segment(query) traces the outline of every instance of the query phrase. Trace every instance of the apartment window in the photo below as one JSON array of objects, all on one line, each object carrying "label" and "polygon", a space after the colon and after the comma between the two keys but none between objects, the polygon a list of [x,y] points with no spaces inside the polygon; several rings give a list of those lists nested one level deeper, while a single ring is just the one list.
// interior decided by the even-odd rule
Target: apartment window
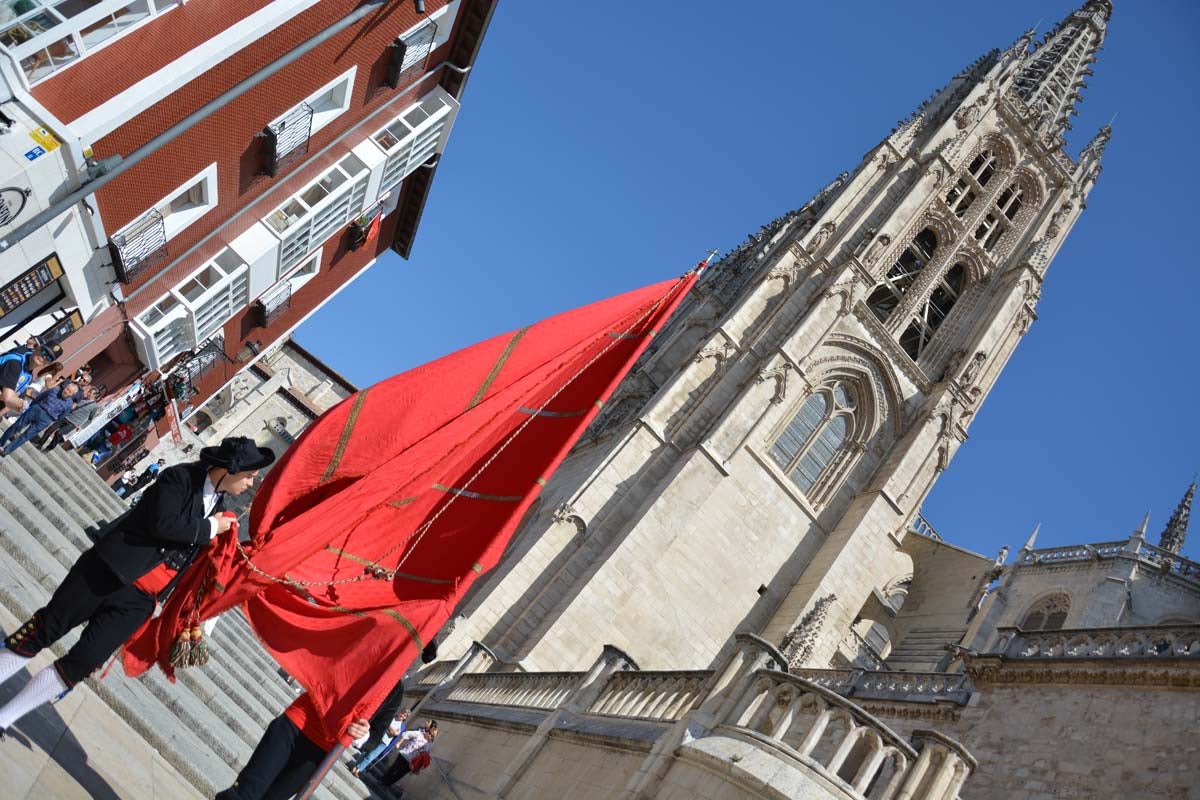
[{"label": "apartment window", "polygon": [[429,20],[410,32],[396,39],[392,46],[392,59],[388,69],[387,85],[395,90],[409,78],[424,72],[430,54],[433,50],[438,28],[437,23]]},{"label": "apartment window", "polygon": [[142,21],[175,5],[173,0],[62,0],[3,0],[0,4],[0,45],[4,45],[21,65],[25,78],[31,86],[127,31]]},{"label": "apartment window", "polygon": [[153,209],[162,215],[166,238],[169,240],[197,221],[202,216],[217,205],[217,164],[213,163],[156,205]]},{"label": "apartment window", "polygon": [[261,134],[266,140],[262,172],[272,176],[308,152],[311,136],[329,124],[349,108],[357,67],[355,66],[313,94],[268,125]]},{"label": "apartment window", "polygon": [[313,113],[312,124],[312,132],[315,133],[327,125],[343,113],[348,110],[352,96],[357,67],[355,66],[304,101],[312,108]]},{"label": "apartment window", "polygon": [[156,304],[140,314],[134,321],[134,331],[144,346],[147,366],[158,370],[179,353],[193,349],[219,332],[225,323],[249,303],[249,268],[232,249],[227,248],[183,280]]},{"label": "apartment window", "polygon": [[202,172],[185,183],[141,216],[111,236],[109,246],[120,282],[129,283],[153,265],[159,263],[167,254],[167,242],[217,205],[217,166],[214,162]]},{"label": "apartment window", "polygon": [[380,194],[389,191],[441,149],[458,108],[457,102],[447,93],[439,87],[373,135],[371,139],[387,156],[383,171]]},{"label": "apartment window", "polygon": [[316,250],[338,230],[362,212],[366,198],[366,190],[369,171],[365,164],[351,153],[264,219],[268,226],[281,240],[278,274],[285,274],[304,260],[306,256]]},{"label": "apartment window", "polygon": [[318,250],[285,275],[274,285],[260,296],[256,302],[259,324],[263,327],[270,325],[279,318],[290,308],[292,296],[319,273],[321,251]]}]

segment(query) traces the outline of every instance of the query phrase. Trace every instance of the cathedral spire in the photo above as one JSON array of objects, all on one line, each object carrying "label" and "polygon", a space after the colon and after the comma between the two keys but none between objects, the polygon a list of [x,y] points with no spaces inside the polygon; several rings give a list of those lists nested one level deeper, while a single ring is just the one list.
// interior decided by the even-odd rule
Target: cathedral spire
[{"label": "cathedral spire", "polygon": [[1183,546],[1187,531],[1191,507],[1197,486],[1194,480],[1187,490],[1183,498],[1170,518],[1165,529],[1161,534],[1159,546],[1174,553],[1179,553]]},{"label": "cathedral spire", "polygon": [[1015,92],[1028,106],[1031,125],[1051,145],[1057,144],[1071,126],[1070,117],[1076,113],[1075,105],[1082,97],[1081,92],[1086,87],[1085,78],[1093,73],[1089,68],[1103,42],[1107,25],[1113,10],[1111,0],[1087,0],[1083,6],[1052,28],[1038,46],[1023,58],[1014,81]]}]

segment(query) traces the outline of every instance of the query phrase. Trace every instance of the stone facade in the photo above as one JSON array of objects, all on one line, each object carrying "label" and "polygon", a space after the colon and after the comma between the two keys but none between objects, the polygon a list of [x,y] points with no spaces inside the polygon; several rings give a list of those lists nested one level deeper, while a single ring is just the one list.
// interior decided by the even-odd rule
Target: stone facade
[{"label": "stone facade", "polygon": [[[965,553],[935,568],[918,568],[904,541],[922,502],[967,435],[972,419],[1034,318],[1046,268],[1086,204],[1109,133],[1103,130],[1076,161],[1063,151],[1061,108],[1047,98],[1046,81],[1078,86],[1106,31],[1109,6],[1098,0],[1067,18],[1030,53],[1030,38],[985,55],[955,77],[850,171],[839,176],[804,206],[779,218],[713,265],[557,473],[500,566],[468,598],[444,650],[460,656],[476,639],[528,669],[580,668],[590,661],[596,642],[614,642],[649,667],[698,668],[711,665],[733,630],[753,630],[778,643],[823,598],[831,597],[821,634],[808,663],[822,666],[848,650],[843,641],[888,628],[889,646],[904,648],[901,636],[959,638],[963,611],[985,590],[991,560]],[[955,576],[953,619],[896,627],[880,601],[917,574],[942,582],[949,567]],[[916,585],[924,603],[949,602],[942,588]]]},{"label": "stone facade", "polygon": [[[975,415],[1034,319],[1047,266],[1087,204],[1111,130],[1105,128],[1072,160],[1062,138],[1113,11],[1106,0],[1089,0],[1031,48],[1033,32],[969,65],[862,159],[800,208],[773,221],[712,266],[564,463],[524,522],[500,565],[470,592],[442,637],[443,660],[412,678],[422,711],[447,721],[438,745],[438,772],[412,781],[422,797],[849,798],[1194,797],[1200,764],[1187,736],[1200,711],[1200,566],[1178,555],[1192,500],[1189,492],[1156,547],[1146,542],[1146,526],[1099,544],[1037,550],[1033,537],[1015,557],[974,554],[945,540],[920,513],[920,505],[965,438]],[[1119,726],[1110,758],[1097,732]],[[472,762],[483,750],[497,754],[484,774]],[[594,660],[603,642],[622,655]]]}]

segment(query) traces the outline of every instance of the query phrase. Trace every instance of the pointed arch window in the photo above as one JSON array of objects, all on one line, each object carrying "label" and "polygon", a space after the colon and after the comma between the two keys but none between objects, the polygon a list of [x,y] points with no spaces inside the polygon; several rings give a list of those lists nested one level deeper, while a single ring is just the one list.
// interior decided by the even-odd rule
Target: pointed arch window
[{"label": "pointed arch window", "polygon": [[940,278],[920,312],[910,323],[900,337],[900,344],[914,361],[918,361],[938,329],[943,323],[966,288],[967,275],[965,266],[960,263],[954,265]]},{"label": "pointed arch window", "polygon": [[986,251],[992,251],[1003,235],[1014,223],[1024,203],[1024,192],[1019,183],[1013,183],[1002,191],[996,200],[994,207],[990,209],[974,232],[974,237]]},{"label": "pointed arch window", "polygon": [[957,217],[962,218],[995,174],[997,167],[997,157],[993,151],[989,149],[981,152],[969,165],[966,174],[961,177],[946,196],[946,203]]},{"label": "pointed arch window", "polygon": [[867,306],[881,322],[885,322],[900,303],[902,297],[916,281],[920,273],[932,259],[938,246],[937,236],[930,228],[924,228],[905,249],[900,257],[867,299]]},{"label": "pointed arch window", "polygon": [[842,380],[829,387],[821,388],[808,399],[775,442],[770,451],[771,458],[804,493],[809,493],[828,469],[837,454],[846,447],[855,428],[855,416],[858,406],[858,396],[854,387]]},{"label": "pointed arch window", "polygon": [[1070,608],[1070,598],[1065,594],[1059,593],[1045,598],[1032,607],[1026,614],[1019,627],[1024,631],[1053,630],[1061,630],[1065,622]]}]

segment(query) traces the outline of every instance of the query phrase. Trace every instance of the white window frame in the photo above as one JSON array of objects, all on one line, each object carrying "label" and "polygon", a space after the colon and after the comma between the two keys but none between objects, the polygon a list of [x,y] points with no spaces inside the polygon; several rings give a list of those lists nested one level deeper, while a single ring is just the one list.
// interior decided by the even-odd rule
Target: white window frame
[{"label": "white window frame", "polygon": [[[400,185],[404,179],[434,155],[442,152],[459,108],[457,101],[441,87],[437,87],[419,101],[409,106],[396,117],[373,133],[369,139],[385,156],[380,186],[380,197]],[[427,117],[414,125],[405,118],[419,108]]]},{"label": "white window frame", "polygon": [[[105,0],[71,17],[65,17],[50,5],[49,0],[35,1],[36,7],[5,24],[10,28],[19,24],[18,20],[28,20],[39,15],[48,16],[57,23],[20,44],[6,48],[18,67],[17,72],[28,87],[36,85],[61,70],[79,62],[88,55],[107,45],[165,12],[181,4],[183,0]],[[123,26],[118,25],[114,34],[90,45],[84,41],[84,30],[132,6],[144,6],[147,13],[142,17]],[[40,52],[45,52],[51,63],[51,69],[31,80],[22,62]],[[71,57],[54,64],[54,55],[47,49],[64,42],[73,50]]]},{"label": "white window frame", "polygon": [[[187,276],[152,305],[132,320],[133,328],[145,346],[147,365],[153,369],[159,369],[177,355],[206,341],[238,313],[249,305],[249,266],[231,247],[226,247]],[[215,270],[218,275],[217,279],[199,295],[190,299],[183,293],[184,287],[207,270]],[[161,305],[174,300],[174,305],[160,318],[149,321],[145,318]],[[171,338],[160,343],[161,335],[171,333]],[[161,344],[171,344],[163,348]]]},{"label": "white window frame", "polygon": [[[359,216],[366,204],[366,186],[372,172],[354,153],[349,153],[262,219],[267,229],[280,240],[277,274],[285,274],[306,260],[309,254],[318,249],[345,225]],[[346,179],[312,205],[303,199],[305,194],[336,173]],[[300,213],[292,217],[282,230],[275,224],[290,219],[283,209],[299,204]],[[352,160],[358,164],[357,171],[352,174],[344,165]],[[348,198],[346,204],[342,205],[343,198]],[[272,221],[278,214],[279,220]]]},{"label": "white window frame", "polygon": [[[291,293],[295,293],[319,274],[321,269],[322,254],[323,248],[318,248],[281,277],[277,284],[287,281],[291,286]],[[311,264],[311,272],[306,270]]]},{"label": "white window frame", "polygon": [[[165,238],[169,241],[217,206],[219,199],[218,194],[217,163],[215,162],[182,184],[129,224],[115,233],[120,234],[130,229],[152,211],[157,211],[163,218]],[[172,211],[171,204],[183,195],[192,192],[198,193],[201,199],[188,208]]]},{"label": "white window frame", "polygon": [[[358,65],[353,65],[350,69],[312,94],[306,99],[272,121],[269,127],[275,127],[291,115],[302,105],[307,104],[312,112],[309,135],[310,137],[329,124],[348,110],[353,97]],[[334,95],[327,100],[325,98],[329,95]]]}]

